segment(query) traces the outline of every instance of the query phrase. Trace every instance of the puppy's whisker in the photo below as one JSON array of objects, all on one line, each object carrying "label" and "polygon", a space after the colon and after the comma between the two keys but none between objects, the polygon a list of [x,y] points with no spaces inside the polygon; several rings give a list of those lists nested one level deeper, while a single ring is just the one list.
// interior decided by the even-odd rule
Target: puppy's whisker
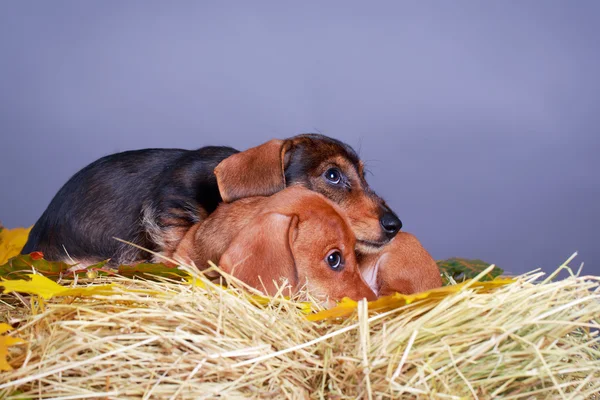
[{"label": "puppy's whisker", "polygon": [[362,149],[362,145],[363,137],[361,134],[358,139],[358,147],[357,154],[360,156]]}]

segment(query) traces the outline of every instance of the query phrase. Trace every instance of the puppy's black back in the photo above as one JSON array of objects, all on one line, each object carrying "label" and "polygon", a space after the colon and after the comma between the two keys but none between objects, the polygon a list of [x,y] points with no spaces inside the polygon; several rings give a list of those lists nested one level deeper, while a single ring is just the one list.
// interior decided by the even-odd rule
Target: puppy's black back
[{"label": "puppy's black back", "polygon": [[[78,172],[60,189],[33,228],[22,252],[42,251],[48,260],[68,260],[68,256],[83,263],[91,263],[110,258],[112,263],[131,262],[144,258],[136,248],[114,240],[114,236],[129,241],[154,251],[156,246],[142,222],[143,208],[156,209],[164,196],[169,202],[169,194],[185,192],[189,203],[200,197],[209,208],[211,200],[215,202],[213,210],[220,198],[213,172],[215,166],[223,159],[237,151],[226,147],[207,147],[198,150],[166,149],[148,149],[122,152],[104,157],[92,163]],[[198,209],[196,203],[185,207],[190,210]],[[190,211],[188,219],[193,223],[194,217]]]}]

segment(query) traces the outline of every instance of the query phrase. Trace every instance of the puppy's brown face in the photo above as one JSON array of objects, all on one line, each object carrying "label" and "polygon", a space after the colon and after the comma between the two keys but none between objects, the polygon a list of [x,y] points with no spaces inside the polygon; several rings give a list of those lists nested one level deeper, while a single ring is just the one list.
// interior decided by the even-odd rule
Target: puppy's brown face
[{"label": "puppy's brown face", "polygon": [[306,284],[311,294],[320,299],[338,300],[347,297],[357,300],[364,298],[373,301],[376,297],[364,280],[359,269],[355,253],[355,238],[346,220],[332,207],[323,207],[323,201],[305,201],[304,210],[299,213],[299,221],[297,230],[290,248],[295,260],[295,266],[299,279],[298,286]]},{"label": "puppy's brown face", "polygon": [[337,204],[347,216],[352,230],[357,239],[356,248],[363,253],[373,253],[391,240],[402,227],[402,223],[379,196],[370,189],[365,179],[363,165],[355,151],[349,146],[339,141],[322,135],[313,134],[297,135],[287,140],[272,140],[264,144],[229,157],[219,164],[215,170],[221,196],[226,203],[240,198],[261,195],[270,195],[291,185],[300,185],[323,195]]},{"label": "puppy's brown face", "polygon": [[402,226],[401,222],[380,197],[371,190],[365,178],[363,164],[350,146],[336,140],[319,135],[301,135],[289,140],[287,144],[288,148],[284,156],[285,180],[287,185],[293,185],[298,184],[322,194],[339,205],[348,217],[352,230],[357,239],[357,248],[362,252],[370,253],[388,243],[398,232]]},{"label": "puppy's brown face", "polygon": [[[312,296],[326,303],[348,297],[355,300],[363,299],[376,300],[375,294],[363,279],[355,254],[355,238],[346,219],[336,205],[315,192],[296,186],[282,190],[270,197],[261,197],[252,202],[244,200],[237,201],[225,207],[221,206],[205,221],[199,224],[198,232],[192,234],[193,245],[180,246],[182,252],[190,253],[189,249],[196,248],[194,258],[203,265],[208,255],[213,258],[219,257],[219,267],[249,285],[270,295],[276,294],[282,281],[287,281],[288,285],[285,294],[294,294],[306,286]],[[213,237],[220,234],[214,230],[225,231],[225,235],[214,242]],[[245,224],[238,224],[239,219],[247,220]]]}]

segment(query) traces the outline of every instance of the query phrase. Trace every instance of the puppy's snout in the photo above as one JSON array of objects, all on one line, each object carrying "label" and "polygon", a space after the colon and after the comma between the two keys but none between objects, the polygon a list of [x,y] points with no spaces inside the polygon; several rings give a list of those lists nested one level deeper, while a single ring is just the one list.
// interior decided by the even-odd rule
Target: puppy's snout
[{"label": "puppy's snout", "polygon": [[387,237],[391,239],[399,232],[402,227],[402,223],[395,213],[394,213],[388,209],[384,211],[384,212],[380,219],[380,223]]}]

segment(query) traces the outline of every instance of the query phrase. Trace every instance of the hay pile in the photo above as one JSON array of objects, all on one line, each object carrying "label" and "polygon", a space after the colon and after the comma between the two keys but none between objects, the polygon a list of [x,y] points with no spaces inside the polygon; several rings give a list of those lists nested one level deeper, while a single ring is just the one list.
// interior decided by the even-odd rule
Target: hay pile
[{"label": "hay pile", "polygon": [[260,307],[248,300],[248,295],[239,290],[224,289],[198,277],[205,287],[166,280],[156,281],[96,277],[94,283],[118,283],[114,294],[88,297],[57,297],[47,301],[14,293],[2,296],[2,319],[16,327],[10,335],[24,339],[28,343],[9,348],[9,360],[15,370],[0,374],[0,398],[101,398],[120,399],[215,398],[415,398],[594,398],[600,391],[600,351],[598,333],[600,310],[599,278],[572,276],[559,282],[540,281],[542,273],[533,273],[519,277],[514,283],[482,291],[468,285],[457,292],[442,297],[431,296],[383,313],[370,312],[362,301],[352,316],[339,320],[310,321],[299,310],[303,305],[279,297],[269,305]]}]

